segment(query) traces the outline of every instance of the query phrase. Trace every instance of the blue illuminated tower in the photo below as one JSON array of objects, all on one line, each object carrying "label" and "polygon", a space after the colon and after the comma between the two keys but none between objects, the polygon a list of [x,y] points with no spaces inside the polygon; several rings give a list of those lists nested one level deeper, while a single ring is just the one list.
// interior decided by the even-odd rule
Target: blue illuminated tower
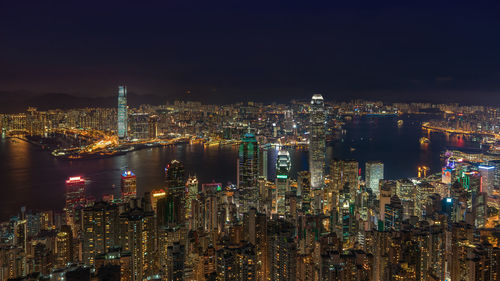
[{"label": "blue illuminated tower", "polygon": [[118,119],[118,135],[119,139],[126,139],[127,137],[128,124],[127,123],[128,116],[127,107],[127,90],[126,86],[119,86],[118,95],[118,116],[117,121]]}]

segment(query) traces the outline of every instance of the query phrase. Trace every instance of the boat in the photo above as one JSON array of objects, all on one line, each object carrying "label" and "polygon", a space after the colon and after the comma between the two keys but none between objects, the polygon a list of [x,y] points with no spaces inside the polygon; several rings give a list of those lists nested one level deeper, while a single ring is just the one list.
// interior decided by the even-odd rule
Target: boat
[{"label": "boat", "polygon": [[397,125],[398,127],[402,127],[404,123],[404,121],[400,119],[400,120],[397,121]]}]

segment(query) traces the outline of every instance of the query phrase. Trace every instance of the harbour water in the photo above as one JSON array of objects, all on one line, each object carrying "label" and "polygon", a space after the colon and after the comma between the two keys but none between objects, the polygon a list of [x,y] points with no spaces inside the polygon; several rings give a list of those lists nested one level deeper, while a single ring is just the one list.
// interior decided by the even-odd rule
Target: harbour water
[{"label": "harbour water", "polygon": [[[237,146],[208,147],[198,144],[191,145],[187,144],[165,147],[157,147],[134,151],[123,155],[102,159],[71,161],[55,159],[47,152],[34,145],[16,139],[0,139],[0,146],[0,221],[18,213],[21,206],[25,206],[30,210],[62,209],[64,205],[65,181],[69,176],[82,176],[89,180],[87,186],[87,194],[98,198],[105,194],[117,193],[120,187],[120,173],[128,168],[136,174],[138,194],[163,186],[164,166],[174,158],[184,162],[187,175],[196,175],[201,184],[214,181],[223,183],[236,182],[236,168]],[[385,178],[392,179],[416,176],[418,165],[430,166],[431,172],[439,172],[441,168],[440,153],[449,146],[464,147],[479,147],[472,139],[461,136],[449,136],[439,133],[429,134],[421,129],[421,122],[426,121],[429,117],[418,116],[392,117],[359,117],[346,122],[345,134],[341,134],[327,146],[327,162],[334,158],[359,160],[363,175],[365,161],[376,160],[383,161],[385,165]],[[298,171],[308,169],[308,152],[304,150],[290,150],[292,163],[291,177],[295,178]],[[272,148],[269,153],[269,178],[273,178],[275,174],[274,167],[277,151]],[[421,145],[419,140],[423,135],[431,139],[429,144]],[[404,121],[402,126],[398,127],[398,118]]]}]

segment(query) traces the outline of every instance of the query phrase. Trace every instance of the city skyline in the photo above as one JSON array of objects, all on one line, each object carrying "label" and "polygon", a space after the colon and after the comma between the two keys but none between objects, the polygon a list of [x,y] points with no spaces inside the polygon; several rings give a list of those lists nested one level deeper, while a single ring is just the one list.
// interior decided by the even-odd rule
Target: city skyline
[{"label": "city skyline", "polygon": [[499,3],[432,1],[405,2],[397,1],[204,1],[28,1],[1,2],[0,7],[0,243],[0,281],[432,281],[499,281],[500,273],[500,37]]}]

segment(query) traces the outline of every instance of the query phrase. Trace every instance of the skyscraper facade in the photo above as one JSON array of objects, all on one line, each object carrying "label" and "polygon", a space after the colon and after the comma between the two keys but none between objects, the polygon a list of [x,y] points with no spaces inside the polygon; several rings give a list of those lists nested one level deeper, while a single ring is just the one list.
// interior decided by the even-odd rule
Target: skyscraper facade
[{"label": "skyscraper facade", "polygon": [[126,139],[127,137],[128,125],[127,120],[128,122],[127,98],[127,90],[126,86],[119,86],[118,95],[118,119],[117,117],[118,123],[118,135],[119,139]]},{"label": "skyscraper facade", "polygon": [[121,181],[122,199],[126,201],[132,198],[136,198],[136,177],[134,173],[130,171],[125,171],[121,176]]},{"label": "skyscraper facade", "polygon": [[243,212],[249,209],[250,205],[255,206],[257,193],[257,182],[259,171],[259,146],[254,134],[250,133],[246,133],[243,138],[239,149],[238,166],[238,188],[240,189],[242,202],[242,210]]},{"label": "skyscraper facade", "polygon": [[481,190],[479,191],[487,193],[488,195],[492,195],[494,185],[495,177],[495,166],[485,165],[481,165],[478,167],[482,178],[481,186]]},{"label": "skyscraper facade", "polygon": [[290,156],[288,151],[284,150],[280,150],[278,154],[276,168],[276,210],[279,215],[285,215],[285,195],[289,190],[289,173],[291,166]]},{"label": "skyscraper facade", "polygon": [[314,189],[319,189],[323,187],[324,183],[324,175],[325,151],[326,146],[325,141],[325,118],[326,120],[323,97],[319,93],[312,96],[310,111],[310,125],[309,156],[309,167],[311,175],[311,187]]},{"label": "skyscraper facade", "polygon": [[375,194],[379,194],[379,181],[384,178],[384,165],[382,162],[376,161],[370,161],[365,163],[365,178],[366,186],[372,190]]},{"label": "skyscraper facade", "polygon": [[150,119],[149,114],[145,113],[134,113],[130,114],[130,138],[132,139],[136,139],[141,140],[150,138]]}]

